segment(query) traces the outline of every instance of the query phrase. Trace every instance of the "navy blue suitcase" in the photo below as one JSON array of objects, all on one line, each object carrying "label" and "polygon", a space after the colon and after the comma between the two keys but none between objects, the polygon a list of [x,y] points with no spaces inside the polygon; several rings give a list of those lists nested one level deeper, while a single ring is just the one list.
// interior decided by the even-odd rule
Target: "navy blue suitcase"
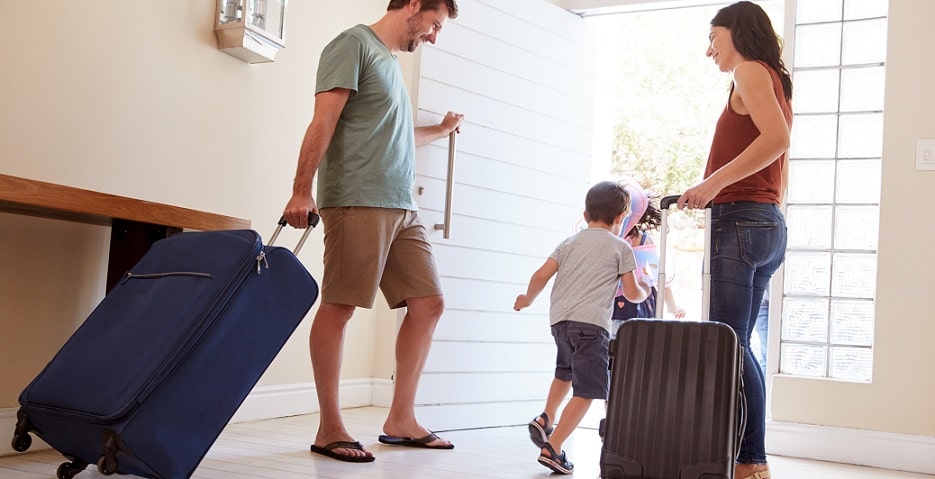
[{"label": "navy blue suitcase", "polygon": [[[12,447],[21,453],[31,446],[33,432],[71,461],[58,466],[58,478],[69,479],[93,463],[105,475],[121,473],[160,479],[189,478],[215,440],[318,297],[318,285],[289,249],[263,245],[260,236],[252,230],[182,232],[155,243],[139,262],[113,288],[43,370],[22,392]],[[285,224],[282,220],[271,243]]]}]

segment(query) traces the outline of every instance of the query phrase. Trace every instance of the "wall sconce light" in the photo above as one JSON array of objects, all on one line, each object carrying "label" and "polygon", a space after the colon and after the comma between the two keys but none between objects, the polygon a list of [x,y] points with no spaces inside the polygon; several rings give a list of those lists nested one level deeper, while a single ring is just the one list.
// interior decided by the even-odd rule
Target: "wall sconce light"
[{"label": "wall sconce light", "polygon": [[284,47],[286,0],[217,0],[217,10],[215,32],[218,39],[219,49],[248,63],[273,62],[277,52]]}]

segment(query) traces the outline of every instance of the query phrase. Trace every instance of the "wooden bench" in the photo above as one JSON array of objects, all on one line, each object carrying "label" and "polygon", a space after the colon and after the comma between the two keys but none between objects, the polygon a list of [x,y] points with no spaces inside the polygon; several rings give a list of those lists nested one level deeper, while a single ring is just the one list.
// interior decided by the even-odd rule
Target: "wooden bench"
[{"label": "wooden bench", "polygon": [[131,198],[0,174],[0,212],[19,214],[112,227],[108,262],[107,283],[108,291],[143,255],[155,241],[185,230],[249,229],[251,224],[248,220]]}]

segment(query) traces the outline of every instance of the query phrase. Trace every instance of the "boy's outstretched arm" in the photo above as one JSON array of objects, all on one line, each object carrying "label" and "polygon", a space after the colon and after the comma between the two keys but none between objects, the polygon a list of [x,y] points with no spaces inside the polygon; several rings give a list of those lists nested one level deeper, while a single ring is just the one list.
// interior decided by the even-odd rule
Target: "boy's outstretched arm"
[{"label": "boy's outstretched arm", "polygon": [[634,304],[643,302],[648,296],[647,290],[637,281],[636,276],[632,270],[623,274],[620,279],[622,284],[623,296],[629,301]]},{"label": "boy's outstretched arm", "polygon": [[531,277],[525,294],[520,294],[516,299],[514,305],[514,310],[518,311],[532,304],[535,299],[542,291],[557,271],[558,267],[558,262],[550,257]]}]

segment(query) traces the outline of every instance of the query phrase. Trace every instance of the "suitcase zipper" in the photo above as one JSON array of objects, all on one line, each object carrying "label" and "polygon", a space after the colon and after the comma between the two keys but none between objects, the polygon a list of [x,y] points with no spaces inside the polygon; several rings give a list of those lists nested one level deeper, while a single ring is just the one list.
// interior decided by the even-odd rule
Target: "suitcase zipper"
[{"label": "suitcase zipper", "polygon": [[266,258],[265,249],[262,249],[259,254],[256,258],[256,271],[258,275],[261,274],[261,265],[268,269],[269,269],[268,259]]},{"label": "suitcase zipper", "polygon": [[131,279],[156,279],[179,276],[186,276],[199,277],[209,279],[213,276],[207,273],[193,272],[169,272],[161,273],[139,274],[134,274],[128,271],[124,276],[122,283],[125,283]]}]

